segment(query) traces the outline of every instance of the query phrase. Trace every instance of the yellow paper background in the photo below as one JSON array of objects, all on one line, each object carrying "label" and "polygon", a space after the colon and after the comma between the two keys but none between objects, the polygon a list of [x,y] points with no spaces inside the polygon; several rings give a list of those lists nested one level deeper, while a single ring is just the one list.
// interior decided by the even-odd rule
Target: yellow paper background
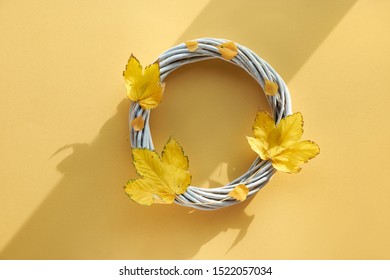
[{"label": "yellow paper background", "polygon": [[[390,188],[388,171],[390,154],[389,110],[390,97],[390,2],[362,0],[330,1],[240,1],[236,6],[220,0],[180,1],[5,1],[0,2],[0,152],[1,156],[0,237],[0,259],[390,259]],[[277,173],[268,185],[249,201],[215,212],[200,212],[174,205],[143,207],[131,202],[125,195],[122,187],[127,180],[136,176],[130,158],[127,121],[129,102],[125,99],[122,72],[129,56],[133,52],[143,64],[152,63],[160,53],[183,41],[205,36],[231,39],[250,48],[272,65],[285,80],[291,92],[294,111],[302,111],[305,121],[305,138],[314,140],[321,146],[321,154],[296,175]],[[242,70],[218,59],[187,66],[168,77],[164,100],[159,108],[152,112],[152,133],[158,152],[171,134],[181,143],[189,157],[195,185],[216,186],[243,174],[255,156],[244,139],[249,133],[257,110],[266,106],[258,85]]]}]

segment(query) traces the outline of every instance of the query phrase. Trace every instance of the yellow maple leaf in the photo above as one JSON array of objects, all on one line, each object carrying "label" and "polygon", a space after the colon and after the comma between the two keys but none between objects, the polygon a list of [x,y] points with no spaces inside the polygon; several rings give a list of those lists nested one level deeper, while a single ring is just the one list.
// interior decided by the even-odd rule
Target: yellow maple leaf
[{"label": "yellow maple leaf", "polygon": [[238,184],[233,190],[228,193],[228,196],[236,199],[240,201],[244,201],[246,198],[249,192],[249,189],[243,184]]},{"label": "yellow maple leaf", "polygon": [[282,119],[278,125],[276,126],[272,117],[267,112],[261,111],[257,115],[253,128],[254,137],[247,137],[248,142],[253,150],[264,160],[270,160],[274,168],[280,171],[291,173],[298,173],[301,169],[300,164],[304,163],[318,155],[320,151],[319,146],[314,142],[307,140],[301,141],[300,139],[303,133],[303,118],[300,112],[290,115]]},{"label": "yellow maple leaf", "polygon": [[236,44],[233,42],[226,42],[217,46],[218,49],[224,59],[229,60],[233,59],[238,53],[238,50]]},{"label": "yellow maple leaf", "polygon": [[137,117],[132,120],[131,124],[134,130],[135,131],[139,131],[143,129],[144,127],[144,120],[141,115]]},{"label": "yellow maple leaf", "polygon": [[163,93],[164,85],[160,81],[160,73],[159,64],[160,63],[156,62],[148,66],[143,69],[139,61],[135,56],[131,55],[131,56],[127,64],[126,69],[123,73],[128,98],[134,102],[138,102],[143,109],[152,109],[156,107],[161,102]]},{"label": "yellow maple leaf", "polygon": [[169,204],[173,202],[177,194],[183,194],[187,189],[191,182],[191,175],[188,171],[189,162],[187,156],[185,156],[182,147],[171,137],[163,149],[161,157],[156,152],[147,149],[137,148],[132,149],[133,161],[135,167],[138,174],[141,178],[131,180],[126,184],[125,189],[126,194],[133,200],[143,205],[150,205],[154,203],[162,203]]},{"label": "yellow maple leaf", "polygon": [[196,41],[189,41],[185,42],[185,44],[187,48],[190,52],[193,52],[197,50],[198,46],[198,42]]},{"label": "yellow maple leaf", "polygon": [[273,96],[277,93],[279,88],[278,84],[274,82],[269,80],[265,80],[265,83],[264,90],[267,95]]}]

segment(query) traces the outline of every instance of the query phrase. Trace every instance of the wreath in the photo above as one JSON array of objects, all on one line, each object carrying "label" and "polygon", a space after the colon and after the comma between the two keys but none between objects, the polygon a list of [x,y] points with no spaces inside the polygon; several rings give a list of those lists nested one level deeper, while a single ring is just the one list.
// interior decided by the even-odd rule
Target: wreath
[{"label": "wreath", "polygon": [[[125,186],[125,193],[134,201],[145,206],[158,203],[169,204],[174,203],[203,210],[213,210],[229,206],[243,201],[257,193],[271,178],[277,170],[290,173],[298,173],[301,169],[300,165],[319,154],[319,146],[314,142],[307,140],[301,140],[303,132],[303,118],[300,112],[292,113],[290,96],[287,86],[275,70],[266,62],[249,49],[234,42],[222,39],[202,38],[177,45],[162,53],[155,63],[143,68],[135,56],[131,55],[123,74],[128,97],[132,102],[129,113],[130,135],[133,163],[139,178],[129,180]],[[180,144],[173,138],[169,139],[163,149],[161,156],[155,151],[149,125],[151,110],[159,105],[163,97],[164,81],[167,76],[182,65],[214,58],[223,59],[236,65],[248,72],[262,87],[270,105],[272,114],[264,111],[258,111],[253,126],[253,136],[247,137],[250,148],[258,155],[246,173],[225,185],[217,188],[202,188],[191,185],[191,175],[188,170],[189,160]]]}]

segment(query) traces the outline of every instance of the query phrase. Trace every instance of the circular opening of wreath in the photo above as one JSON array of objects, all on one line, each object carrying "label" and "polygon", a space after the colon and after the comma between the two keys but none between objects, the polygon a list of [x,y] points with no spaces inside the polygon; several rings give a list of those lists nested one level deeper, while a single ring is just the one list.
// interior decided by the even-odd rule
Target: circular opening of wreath
[{"label": "circular opening of wreath", "polygon": [[[308,140],[301,140],[303,132],[303,120],[301,112],[292,114],[290,96],[287,86],[275,70],[266,62],[246,47],[225,39],[204,38],[186,42],[171,48],[160,55],[156,62],[144,68],[132,54],[123,73],[128,97],[132,102],[129,113],[130,134],[133,163],[139,177],[128,181],[125,187],[126,194],[134,201],[146,206],[157,203],[170,204],[174,202],[178,204],[203,210],[215,210],[241,202],[258,192],[271,178],[277,170],[290,173],[300,172],[301,164],[316,156],[320,152],[317,144]],[[180,66],[195,62],[215,58],[222,59],[232,63],[243,69],[253,77],[263,89],[271,109],[271,115],[264,111],[259,111],[255,117],[252,136],[246,136],[249,146],[258,156],[247,171],[242,175],[223,186],[212,188],[202,188],[190,185],[192,177],[188,169],[189,160],[180,144],[173,138],[169,139],[160,154],[155,151],[149,125],[151,110],[159,105],[163,97],[164,81],[166,77]]]}]

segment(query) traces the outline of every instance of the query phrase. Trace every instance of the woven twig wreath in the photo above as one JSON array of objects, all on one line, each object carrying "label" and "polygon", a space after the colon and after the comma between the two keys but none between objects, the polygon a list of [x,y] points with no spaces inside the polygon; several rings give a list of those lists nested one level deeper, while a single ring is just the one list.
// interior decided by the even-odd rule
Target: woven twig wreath
[{"label": "woven twig wreath", "polygon": [[[243,46],[224,39],[202,38],[175,46],[161,54],[157,61],[159,66],[160,83],[175,70],[183,65],[199,61],[216,58],[226,60],[238,66],[246,71],[256,80],[266,93],[271,91],[271,95],[266,95],[272,111],[273,122],[277,124],[285,117],[292,114],[290,95],[287,87],[283,80],[271,66],[249,49]],[[223,186],[214,188],[202,188],[189,185],[184,193],[175,195],[174,202],[178,204],[203,210],[213,210],[226,207],[242,201],[231,195],[233,190],[240,191],[240,186],[244,186],[245,197],[251,197],[256,193],[269,181],[276,171],[271,160],[263,160],[258,156],[246,173],[227,184]],[[130,135],[132,149],[141,149],[154,150],[153,142],[149,125],[151,110],[142,108],[139,102],[134,99],[129,112]],[[134,84],[132,78],[126,78],[125,72],[125,79],[130,89]],[[139,118],[142,122],[142,126],[137,129],[133,126]],[[303,162],[309,160],[304,158]]]}]

